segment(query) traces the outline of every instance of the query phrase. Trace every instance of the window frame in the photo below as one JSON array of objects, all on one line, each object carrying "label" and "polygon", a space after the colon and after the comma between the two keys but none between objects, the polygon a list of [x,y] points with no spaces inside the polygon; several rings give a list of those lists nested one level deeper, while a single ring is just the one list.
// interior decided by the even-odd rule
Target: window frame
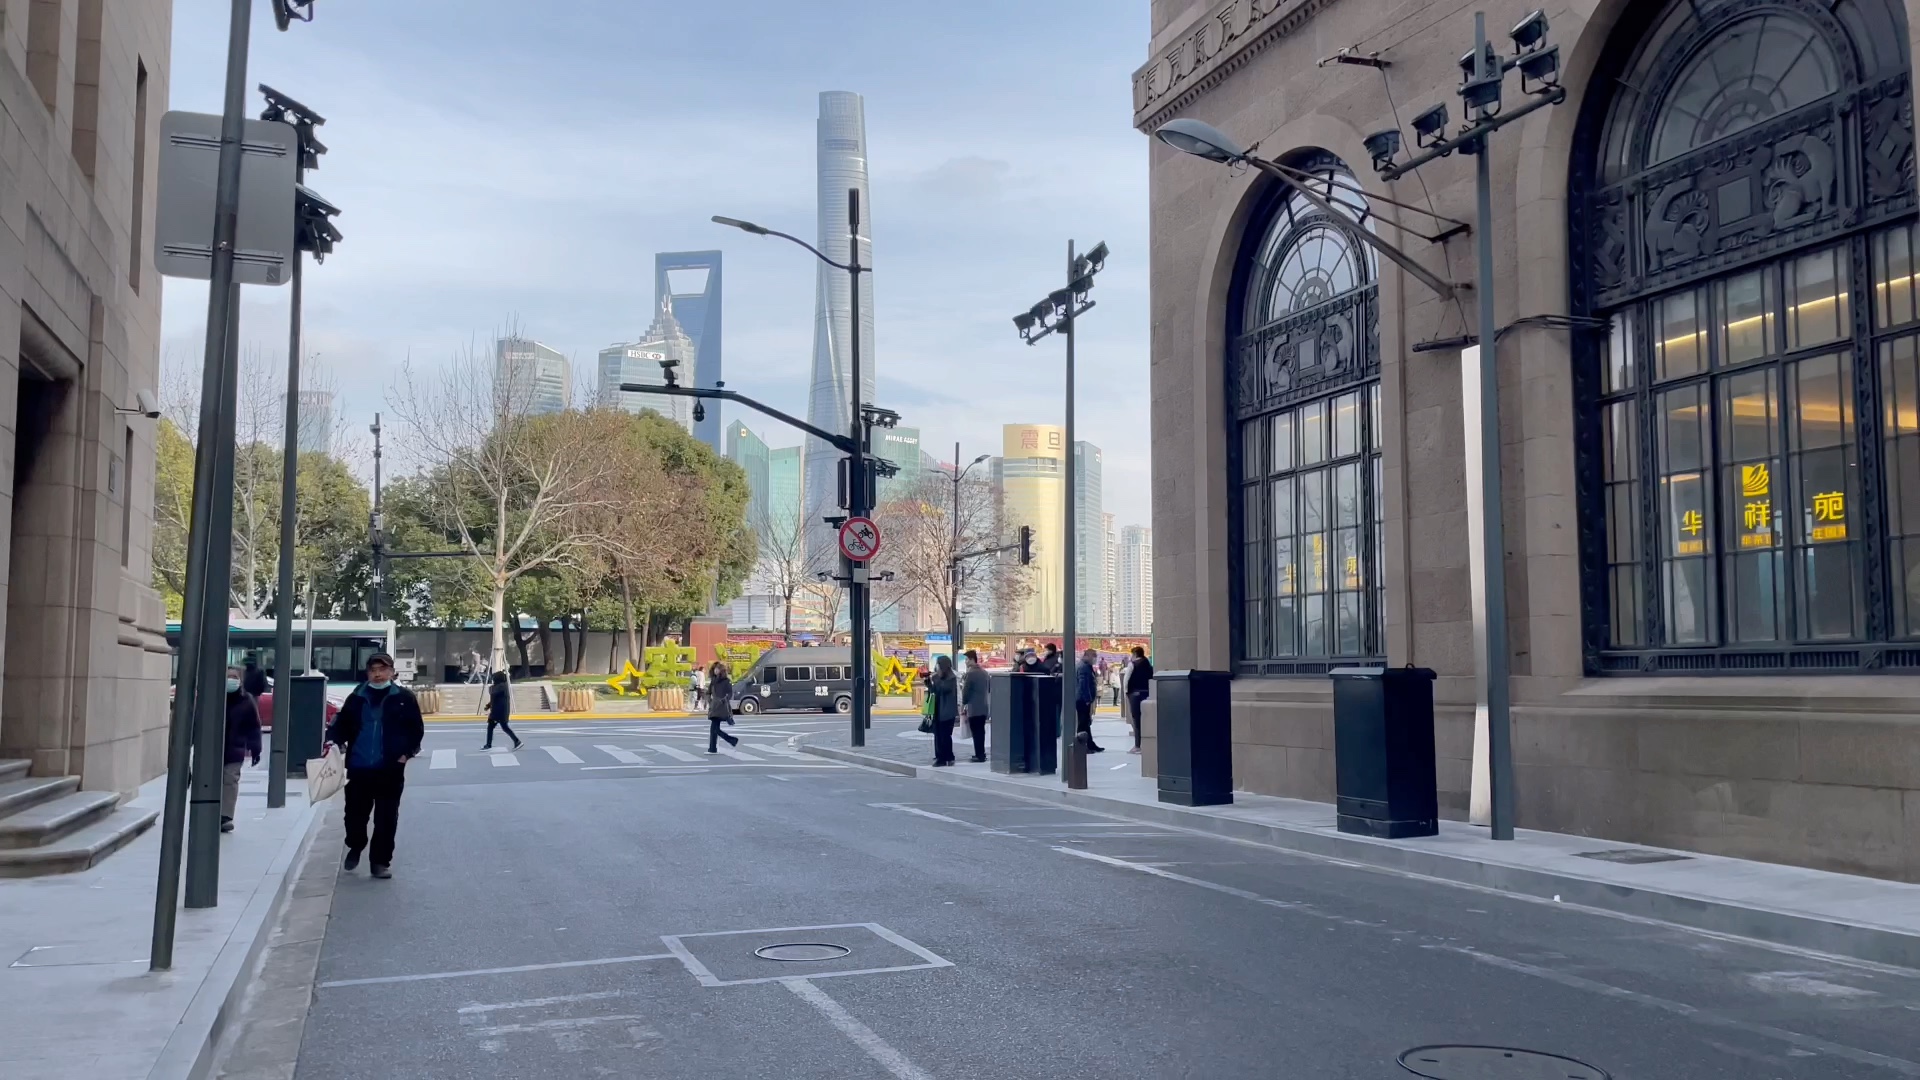
[{"label": "window frame", "polygon": [[[1288,159],[1292,168],[1321,177],[1340,214],[1304,208],[1304,201],[1282,184],[1267,188],[1245,231],[1228,299],[1228,414],[1230,647],[1238,676],[1321,676],[1337,666],[1384,665],[1383,510],[1377,297],[1377,259],[1356,233],[1373,225],[1364,197],[1333,182],[1352,182],[1352,172],[1333,155],[1311,150]],[[1324,654],[1308,654],[1299,639],[1292,655],[1274,655],[1274,604],[1281,599],[1272,571],[1276,543],[1269,493],[1279,484],[1319,473],[1327,477],[1326,525],[1328,574],[1325,622],[1329,646]],[[1303,240],[1324,244],[1330,229],[1344,242],[1355,286],[1293,310],[1272,310],[1278,274]],[[1298,418],[1315,407],[1328,410],[1327,452],[1319,462],[1294,462],[1277,472],[1268,467],[1272,427],[1279,416],[1295,416],[1295,446],[1299,445]],[[1352,467],[1358,480],[1357,523],[1335,528],[1332,493],[1337,470]],[[1335,457],[1332,411],[1346,395],[1358,396],[1354,452]],[[1356,535],[1360,587],[1340,590],[1335,536],[1350,528]],[[1337,648],[1339,596],[1358,596],[1358,649]],[[1275,348],[1288,357],[1284,389],[1248,370],[1257,352],[1264,367],[1274,364]],[[1249,436],[1257,441],[1258,470],[1250,469]],[[1294,617],[1299,638],[1305,638],[1304,613]],[[1247,389],[1257,381],[1263,392],[1255,397]],[[1259,588],[1251,588],[1250,574],[1258,574]],[[1275,332],[1292,333],[1283,342]]]}]

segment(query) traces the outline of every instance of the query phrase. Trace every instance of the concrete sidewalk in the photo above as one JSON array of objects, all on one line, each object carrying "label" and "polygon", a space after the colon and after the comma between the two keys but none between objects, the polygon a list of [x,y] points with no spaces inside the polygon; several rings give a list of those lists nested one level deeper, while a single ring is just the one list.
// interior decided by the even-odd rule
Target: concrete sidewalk
[{"label": "concrete sidewalk", "polygon": [[[237,1004],[246,978],[316,816],[304,793],[304,779],[290,778],[286,808],[267,810],[265,768],[246,769],[233,833],[222,838],[220,903],[214,909],[179,910],[172,972],[149,973],[148,961],[161,835],[158,826],[87,872],[0,882],[0,1004],[0,1075],[10,1080],[184,1080],[205,1075],[217,1034]],[[159,807],[164,799],[164,776],[144,785],[131,805]]]},{"label": "concrete sidewalk", "polygon": [[1055,775],[996,774],[985,764],[962,763],[949,768],[931,768],[931,738],[894,724],[875,723],[864,748],[853,750],[846,732],[823,732],[796,737],[793,745],[814,754],[907,775],[1071,805],[1077,808],[1224,836],[1352,863],[1635,916],[1783,945],[1911,968],[1920,968],[1920,885],[1560,834],[1518,829],[1514,842],[1493,842],[1483,828],[1443,820],[1439,836],[1404,840],[1381,840],[1340,833],[1332,805],[1237,792],[1232,805],[1194,808],[1159,802],[1156,778],[1140,776],[1140,759],[1125,753],[1132,740],[1124,724],[1104,717],[1095,720],[1095,738],[1108,752],[1090,757],[1088,790],[1068,792]]}]

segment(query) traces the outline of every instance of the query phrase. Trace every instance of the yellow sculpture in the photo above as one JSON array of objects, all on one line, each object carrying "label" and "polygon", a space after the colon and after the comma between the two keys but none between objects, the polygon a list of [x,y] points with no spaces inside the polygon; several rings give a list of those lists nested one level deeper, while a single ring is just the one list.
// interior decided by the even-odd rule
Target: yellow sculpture
[{"label": "yellow sculpture", "polygon": [[644,695],[644,674],[629,661],[624,664],[623,672],[606,680],[605,685],[609,686],[618,697]]}]

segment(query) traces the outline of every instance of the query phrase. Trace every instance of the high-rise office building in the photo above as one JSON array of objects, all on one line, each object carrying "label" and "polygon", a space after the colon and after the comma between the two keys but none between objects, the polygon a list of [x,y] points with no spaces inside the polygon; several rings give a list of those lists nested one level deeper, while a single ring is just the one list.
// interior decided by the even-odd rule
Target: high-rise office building
[{"label": "high-rise office building", "polygon": [[[693,357],[681,371],[681,380],[709,388],[723,380],[722,327],[723,303],[722,274],[722,253],[718,251],[657,253],[656,257],[656,307],[669,301],[680,326],[693,346]],[[717,451],[721,451],[722,402],[712,401],[704,404],[704,419],[693,423],[692,434]]]},{"label": "high-rise office building", "polygon": [[335,393],[329,390],[303,390],[298,393],[298,414],[296,444],[299,453],[330,453],[332,449],[332,437],[335,418]]},{"label": "high-rise office building", "polygon": [[1097,633],[1114,634],[1118,629],[1117,568],[1117,540],[1114,514],[1104,512],[1101,516],[1102,555],[1101,576],[1102,608]]},{"label": "high-rise office building", "polygon": [[1074,494],[1076,570],[1075,610],[1076,633],[1095,633],[1104,631],[1107,625],[1104,573],[1106,554],[1102,499],[1102,452],[1097,446],[1084,441],[1076,442]]},{"label": "high-rise office building", "polygon": [[[869,274],[860,276],[861,317],[856,328],[851,321],[852,290],[847,273],[819,264],[816,285],[816,324],[807,420],[816,427],[835,432],[851,431],[851,345],[857,332],[861,358],[860,394],[862,402],[871,402],[877,368],[873,332],[875,315]],[[853,249],[849,227],[849,190],[859,191],[861,241],[857,252],[862,266],[871,266],[872,213],[868,187],[868,160],[863,98],[849,91],[821,92],[817,125],[817,248],[830,259],[846,264]],[[839,453],[827,443],[809,437],[806,444],[804,489],[810,550],[824,562],[836,543],[833,530],[819,521],[835,507]]]},{"label": "high-rise office building", "polygon": [[871,448],[873,455],[891,463],[898,469],[894,476],[880,480],[877,485],[879,501],[885,503],[905,496],[916,490],[922,471],[925,454],[921,447],[921,437],[918,428],[896,427],[891,429],[878,429],[874,430]]},{"label": "high-rise office building", "polygon": [[736,420],[726,427],[725,456],[740,466],[747,476],[750,492],[747,521],[750,527],[757,528],[767,520],[770,504],[769,449],[764,441],[749,429],[743,422]]},{"label": "high-rise office building", "polygon": [[[660,301],[654,321],[641,342],[616,344],[599,351],[596,400],[602,407],[617,408],[634,413],[650,410],[669,418],[690,432],[694,430],[691,399],[620,390],[622,384],[662,385],[664,381],[663,361],[677,362],[677,377],[685,384],[695,359],[694,345],[677,320],[672,298],[665,298]],[[707,415],[712,417],[712,409],[708,406]]]},{"label": "high-rise office building", "polygon": [[1058,632],[1063,624],[1064,547],[1063,542],[1065,443],[1063,428],[1052,425],[1008,425],[1003,428],[1003,454],[1000,466],[1005,530],[1011,537],[1022,525],[1032,528],[1032,561],[1027,570],[1029,589],[1019,603],[1007,605],[1010,625],[1001,628],[1008,632]]},{"label": "high-rise office building", "polygon": [[502,380],[508,397],[508,409],[519,415],[544,415],[563,411],[571,405],[571,366],[567,357],[555,349],[523,337],[509,337],[496,340],[496,378]]},{"label": "high-rise office building", "polygon": [[1117,595],[1119,604],[1117,632],[1133,634],[1150,633],[1153,622],[1153,554],[1151,529],[1143,526],[1128,526],[1121,529],[1119,542]]}]

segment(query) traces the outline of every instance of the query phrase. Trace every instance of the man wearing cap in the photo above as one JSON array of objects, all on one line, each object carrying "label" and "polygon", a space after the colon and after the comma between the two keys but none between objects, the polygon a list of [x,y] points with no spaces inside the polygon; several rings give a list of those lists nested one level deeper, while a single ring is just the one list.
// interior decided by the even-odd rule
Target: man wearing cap
[{"label": "man wearing cap", "polygon": [[366,678],[347,698],[328,733],[328,741],[344,748],[348,776],[344,810],[347,852],[343,868],[354,870],[369,842],[367,827],[369,813],[373,820],[370,857],[372,877],[389,878],[406,763],[418,755],[424,735],[424,720],[416,697],[410,690],[393,682],[394,664],[390,655],[376,652],[367,662]]}]

